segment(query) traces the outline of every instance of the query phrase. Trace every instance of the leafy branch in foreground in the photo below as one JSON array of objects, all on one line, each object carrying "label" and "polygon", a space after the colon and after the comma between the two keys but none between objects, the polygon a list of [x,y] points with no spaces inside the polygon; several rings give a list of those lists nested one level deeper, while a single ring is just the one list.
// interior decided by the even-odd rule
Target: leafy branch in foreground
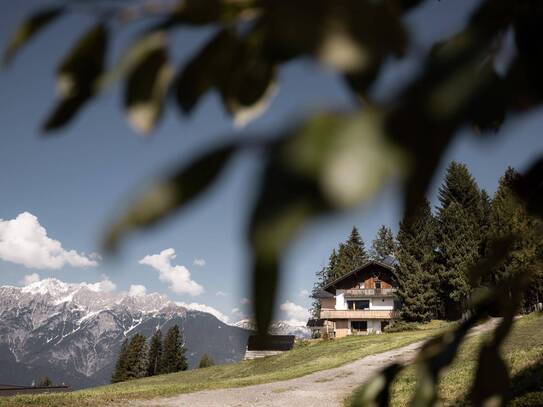
[{"label": "leafy branch in foreground", "polygon": [[[394,178],[401,180],[404,188],[404,208],[408,219],[419,207],[445,151],[463,126],[472,125],[482,134],[491,136],[508,116],[539,107],[543,96],[541,32],[543,25],[543,4],[534,0],[481,0],[463,30],[436,45],[424,60],[419,76],[408,82],[389,104],[374,104],[371,91],[385,61],[405,55],[411,44],[402,16],[431,0],[298,0],[183,0],[168,8],[159,0],[155,0],[146,7],[136,1],[104,6],[101,2],[66,2],[65,7],[41,10],[24,23],[8,44],[5,61],[9,62],[22,46],[65,13],[88,11],[97,16],[96,23],[82,35],[60,64],[57,75],[60,98],[44,125],[45,132],[60,129],[71,121],[83,106],[116,80],[125,80],[125,109],[131,125],[139,132],[150,133],[157,127],[169,95],[184,114],[192,113],[203,95],[216,90],[226,110],[240,125],[262,113],[278,86],[277,71],[286,63],[304,56],[335,70],[364,107],[349,112],[320,114],[259,144],[265,167],[257,176],[258,194],[247,235],[252,253],[253,292],[258,330],[263,334],[270,323],[280,274],[280,264],[287,246],[306,223],[321,215],[354,208],[370,200],[382,186]],[[113,226],[106,239],[108,247],[115,247],[128,232],[145,228],[174,213],[203,193],[221,175],[230,157],[243,146],[234,143],[199,156],[151,189]],[[417,405],[431,405],[435,400],[435,378],[439,370],[451,361],[468,328],[480,318],[501,292],[496,287],[452,337],[444,337],[425,348],[421,356],[421,386],[414,399]],[[216,27],[216,34],[182,66],[174,68],[169,56],[169,36],[175,28],[205,25]],[[113,32],[133,20],[124,17],[134,11],[147,26],[116,66],[108,70],[105,59]],[[529,211],[541,217],[543,166],[540,161],[514,187]],[[479,373],[504,370],[496,349],[509,329],[514,302],[504,310],[505,319],[481,356]],[[501,72],[496,71],[494,60],[504,42],[503,37],[512,27],[516,56]],[[477,406],[497,394],[503,404],[503,389],[481,382],[481,392],[475,388],[472,399]],[[363,397],[364,403],[388,404],[388,395],[374,390]],[[384,382],[394,376],[395,369],[389,369]],[[496,383],[505,384],[503,374]]]}]

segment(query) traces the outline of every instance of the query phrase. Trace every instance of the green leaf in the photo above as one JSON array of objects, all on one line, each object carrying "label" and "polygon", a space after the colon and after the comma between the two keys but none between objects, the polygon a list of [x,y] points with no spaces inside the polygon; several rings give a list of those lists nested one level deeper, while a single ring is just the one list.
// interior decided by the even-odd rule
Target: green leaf
[{"label": "green leaf", "polygon": [[486,344],[481,350],[478,364],[471,392],[471,398],[475,406],[505,406],[506,396],[510,384],[508,369],[503,359],[499,353],[498,347],[494,344]]},{"label": "green leaf", "polygon": [[106,235],[104,242],[106,250],[115,250],[120,240],[133,231],[150,227],[181,209],[206,191],[217,179],[222,172],[232,156],[239,147],[239,143],[232,143],[204,154],[171,174],[164,179],[156,183],[129,206],[119,220],[113,224]]},{"label": "green leaf", "polygon": [[76,96],[74,97],[69,97],[61,99],[54,108],[52,113],[48,117],[42,126],[42,131],[47,132],[57,129],[67,124],[77,113],[87,100],[81,97]]},{"label": "green leaf", "polygon": [[128,119],[134,129],[146,135],[153,130],[163,111],[164,100],[172,74],[172,70],[168,63],[168,58],[166,48],[161,48],[151,49],[146,55],[142,57],[140,64],[133,69],[127,79],[125,94],[125,108],[127,112]]},{"label": "green leaf", "polygon": [[106,73],[100,78],[99,87],[101,90],[106,88],[122,77],[129,74],[148,57],[150,53],[159,49],[166,47],[167,41],[167,37],[164,31],[153,31],[144,35],[136,40],[122,55],[114,69]]},{"label": "green leaf", "polygon": [[260,1],[250,0],[183,0],[169,17],[160,26],[164,28],[170,28],[179,25],[203,25],[215,23],[229,23],[234,21],[241,17],[253,17],[258,7]]},{"label": "green leaf", "polygon": [[64,8],[56,7],[39,11],[21,24],[12,36],[4,53],[3,60],[3,64],[6,65],[11,62],[18,51],[31,39],[48,25],[61,15],[64,11]]},{"label": "green leaf", "polygon": [[86,32],[77,42],[60,65],[57,75],[57,84],[61,97],[51,115],[46,121],[43,127],[44,131],[55,130],[67,124],[77,114],[80,109],[98,90],[97,83],[104,70],[105,57],[107,45],[107,31],[104,25],[97,24]]},{"label": "green leaf", "polygon": [[176,100],[178,105],[184,113],[190,113],[201,97],[208,91],[215,87],[219,87],[232,72],[234,68],[235,58],[239,44],[239,39],[231,30],[223,29],[216,34],[208,43],[183,69],[176,77],[174,87]]},{"label": "green leaf", "polygon": [[242,39],[238,45],[234,58],[235,66],[219,85],[224,105],[228,112],[234,116],[234,124],[242,126],[260,115],[267,107],[277,88],[276,73],[276,66],[263,53],[261,37],[262,32],[256,27],[252,32]]},{"label": "green leaf", "polygon": [[61,63],[57,73],[57,86],[60,93],[63,97],[68,97],[78,95],[84,95],[89,96],[94,93],[98,78],[103,74],[108,37],[108,33],[106,27],[102,24],[97,24],[84,33]]}]

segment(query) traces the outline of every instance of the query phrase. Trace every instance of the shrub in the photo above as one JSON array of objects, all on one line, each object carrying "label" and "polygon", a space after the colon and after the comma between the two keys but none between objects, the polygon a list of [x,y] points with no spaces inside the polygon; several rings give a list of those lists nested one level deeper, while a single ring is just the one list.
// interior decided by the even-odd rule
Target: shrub
[{"label": "shrub", "polygon": [[393,333],[397,332],[412,331],[420,329],[416,323],[401,321],[397,321],[389,325],[384,328],[384,332],[387,333]]}]

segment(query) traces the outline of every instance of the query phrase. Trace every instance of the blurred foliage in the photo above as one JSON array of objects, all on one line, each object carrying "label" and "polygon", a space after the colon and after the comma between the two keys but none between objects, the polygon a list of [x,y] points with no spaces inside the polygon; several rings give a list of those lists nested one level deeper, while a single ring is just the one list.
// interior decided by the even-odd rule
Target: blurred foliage
[{"label": "blurred foliage", "polygon": [[[361,110],[342,114],[330,113],[312,117],[264,142],[236,137],[228,145],[208,151],[165,178],[136,201],[108,233],[107,246],[112,248],[129,232],[155,224],[190,203],[219,177],[230,157],[243,148],[257,149],[265,158],[265,167],[259,179],[259,191],[247,235],[253,255],[253,292],[259,332],[265,333],[272,317],[282,253],[306,222],[320,215],[357,207],[370,199],[392,176],[403,180],[406,216],[419,206],[446,149],[463,126],[472,125],[484,136],[491,137],[509,116],[539,107],[543,94],[543,44],[540,40],[543,27],[543,3],[536,0],[481,0],[461,31],[436,45],[424,59],[422,72],[403,87],[390,104],[378,105],[371,100],[371,87],[389,57],[401,58],[412,44],[402,18],[407,12],[431,0],[165,0],[112,2],[71,0],[59,7],[39,10],[18,28],[8,45],[3,62],[9,63],[24,44],[64,14],[84,11],[96,16],[96,25],[85,31],[60,63],[57,74],[59,100],[42,128],[48,133],[65,127],[99,92],[116,80],[125,80],[125,115],[136,132],[151,133],[159,122],[166,102],[172,100],[185,115],[193,112],[202,96],[210,91],[217,91],[236,124],[242,125],[263,112],[278,86],[277,72],[281,65],[299,57],[308,57],[337,71],[361,103]],[[497,349],[509,330],[518,302],[503,295],[504,287],[497,287],[477,299],[473,315],[461,324],[457,331],[429,342],[419,354],[420,380],[412,405],[428,406],[437,403],[436,381],[440,371],[450,363],[469,328],[496,306],[506,315],[491,341],[482,350],[472,393],[473,405],[504,405],[508,376]],[[168,55],[170,33],[179,26],[216,26],[216,34],[181,67],[174,67]],[[532,214],[543,217],[543,158],[518,179],[514,189]],[[136,20],[148,24],[115,66],[107,68],[105,58],[113,34]],[[362,405],[388,405],[390,383],[401,367],[395,364],[366,385],[355,404]],[[501,263],[515,236],[502,238],[503,247],[474,267],[473,272],[479,275]],[[504,37],[511,29],[514,37],[514,57],[501,73],[494,68],[496,56],[505,45]],[[514,285],[520,291],[526,282],[519,279],[502,284]]]}]

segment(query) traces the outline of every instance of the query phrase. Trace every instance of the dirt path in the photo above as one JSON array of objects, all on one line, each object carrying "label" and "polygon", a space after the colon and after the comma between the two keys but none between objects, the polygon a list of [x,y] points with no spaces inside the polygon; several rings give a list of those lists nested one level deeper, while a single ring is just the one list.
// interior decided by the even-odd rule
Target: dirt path
[{"label": "dirt path", "polygon": [[[407,362],[412,360],[424,341],[421,341],[393,350],[365,357],[340,367],[318,372],[294,379],[283,381],[237,388],[209,390],[165,398],[135,402],[130,404],[134,406],[177,406],[204,407],[237,407],[260,406],[280,406],[313,407],[319,405],[330,407],[341,406],[344,399],[358,386],[384,367],[393,362]],[[497,324],[498,320],[494,319],[474,328],[470,334],[472,335],[487,331]]]}]

